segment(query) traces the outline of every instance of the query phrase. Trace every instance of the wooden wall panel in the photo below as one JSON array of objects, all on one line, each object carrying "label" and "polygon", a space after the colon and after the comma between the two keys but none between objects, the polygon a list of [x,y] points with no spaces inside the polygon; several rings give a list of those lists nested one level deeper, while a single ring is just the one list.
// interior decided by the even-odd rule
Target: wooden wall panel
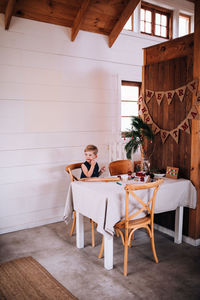
[{"label": "wooden wall panel", "polygon": [[[99,149],[98,161],[101,166],[108,164],[108,145],[118,139],[120,131],[120,80],[141,81],[142,51],[143,47],[152,45],[156,41],[145,38],[133,37],[126,35],[120,36],[115,47],[108,49],[104,36],[81,32],[74,44],[70,42],[70,30],[62,27],[13,17],[8,32],[0,25],[0,151],[0,195],[4,207],[1,211],[0,226],[0,233],[8,232],[62,220],[65,198],[69,183],[64,167],[74,161],[79,161],[83,159],[83,150],[86,144],[95,143]],[[0,20],[3,25],[4,16],[0,13]]]},{"label": "wooden wall panel", "polygon": [[[186,56],[161,62],[150,64],[145,66],[145,89],[157,91],[166,91],[180,87],[192,80],[191,63],[188,62],[189,58]],[[180,171],[180,176],[186,178],[190,178],[191,135],[190,135],[180,130],[179,141],[178,145],[169,135],[164,144],[162,144],[160,134],[155,135],[155,142],[156,146],[151,161],[151,168],[161,168],[166,169],[167,166],[172,166],[179,167]],[[186,117],[192,105],[192,94],[188,89],[182,103],[176,94],[175,95],[170,105],[168,105],[165,95],[159,107],[155,97],[155,95],[147,105],[154,122],[161,128],[169,131],[177,127]],[[170,213],[166,213],[155,216],[155,221],[161,225],[173,229],[174,227],[174,212]],[[188,210],[185,208],[184,229],[184,234],[187,234],[188,228]]]}]

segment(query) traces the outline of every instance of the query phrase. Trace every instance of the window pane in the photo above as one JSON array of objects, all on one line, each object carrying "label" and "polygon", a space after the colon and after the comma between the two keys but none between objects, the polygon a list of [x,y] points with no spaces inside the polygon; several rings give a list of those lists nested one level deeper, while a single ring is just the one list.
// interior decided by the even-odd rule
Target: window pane
[{"label": "window pane", "polygon": [[138,106],[137,102],[121,102],[121,116],[134,116],[132,115],[137,116],[138,114]]},{"label": "window pane", "polygon": [[140,31],[144,32],[144,21],[141,21],[140,24]]},{"label": "window pane", "polygon": [[155,34],[159,36],[160,36],[160,25],[155,25]]},{"label": "window pane", "polygon": [[167,17],[164,15],[162,15],[161,18],[161,25],[166,26],[167,26]]},{"label": "window pane", "polygon": [[121,131],[127,131],[131,129],[131,118],[127,117],[126,119],[126,117],[122,117],[121,120]]},{"label": "window pane", "polygon": [[161,27],[161,35],[162,37],[166,37],[167,36],[166,27]]},{"label": "window pane", "polygon": [[121,88],[121,99],[124,100],[132,100],[137,101],[139,96],[139,87],[137,86],[128,86],[122,85]]},{"label": "window pane", "polygon": [[123,29],[128,30],[132,30],[132,15],[128,20]]},{"label": "window pane", "polygon": [[156,24],[160,24],[161,22],[161,15],[157,13],[155,15],[155,22]]},{"label": "window pane", "polygon": [[179,36],[183,36],[189,33],[189,18],[187,18],[183,16],[179,16]]},{"label": "window pane", "polygon": [[144,20],[144,9],[141,9],[141,20]]},{"label": "window pane", "polygon": [[151,22],[151,21],[152,17],[151,19],[152,15],[151,11],[148,11],[147,9],[146,14],[146,21]]},{"label": "window pane", "polygon": [[145,32],[147,33],[151,33],[151,23],[146,23],[146,28]]}]

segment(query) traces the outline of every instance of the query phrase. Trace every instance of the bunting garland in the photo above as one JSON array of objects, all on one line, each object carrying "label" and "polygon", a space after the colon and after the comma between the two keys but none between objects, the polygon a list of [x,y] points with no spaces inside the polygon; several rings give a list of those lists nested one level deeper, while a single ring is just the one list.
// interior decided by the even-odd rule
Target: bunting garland
[{"label": "bunting garland", "polygon": [[198,85],[198,79],[194,79],[194,80],[190,82],[186,85],[180,87],[173,90],[165,91],[154,91],[146,89],[145,98],[147,103],[151,100],[154,95],[159,105],[160,105],[164,97],[165,96],[169,105],[172,101],[175,93],[176,93],[180,100],[182,102],[184,98],[186,90],[186,87],[192,93],[196,94]]},{"label": "bunting garland", "polygon": [[[179,141],[179,136],[180,132],[179,131],[181,130],[190,134],[190,130],[189,119],[194,120],[200,120],[200,114],[197,107],[198,106],[200,105],[200,91],[197,92],[198,84],[198,80],[193,80],[193,81],[189,83],[185,86],[183,86],[175,90],[171,90],[166,92],[161,91],[163,92],[158,91],[156,92],[150,90],[146,90],[146,103],[145,101],[143,97],[144,96],[140,96],[138,100],[139,110],[139,115],[143,114],[144,118],[144,121],[148,124],[152,125],[152,130],[154,134],[155,135],[159,133],[160,133],[161,139],[163,144],[164,144],[168,137],[169,136],[170,136],[175,140],[178,145]],[[147,103],[151,100],[155,92],[156,100],[160,106],[164,96],[165,95],[169,105],[171,102],[175,93],[179,96],[180,101],[182,102],[185,94],[186,87],[193,93],[195,93],[196,97],[195,101],[186,117],[177,127],[170,131],[159,128],[159,127],[153,120],[149,112],[148,108],[146,104]]]}]

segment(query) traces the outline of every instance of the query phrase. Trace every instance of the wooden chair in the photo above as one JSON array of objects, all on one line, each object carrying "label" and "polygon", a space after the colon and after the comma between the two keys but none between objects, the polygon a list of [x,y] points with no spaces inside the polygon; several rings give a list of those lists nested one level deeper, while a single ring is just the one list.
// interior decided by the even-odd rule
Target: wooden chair
[{"label": "wooden chair", "polygon": [[[72,172],[72,170],[79,169],[81,169],[81,165],[84,163],[80,162],[82,163],[77,163],[71,164],[67,166],[66,166],[65,170],[67,171],[70,176],[71,182],[75,181],[76,180],[78,181],[79,179],[75,176],[74,175]],[[95,247],[95,239],[94,228],[96,227],[96,223],[90,219],[91,224],[92,236],[92,247]],[[73,214],[73,220],[72,227],[70,232],[70,236],[72,236],[75,228],[76,220],[76,212],[74,209]]]},{"label": "wooden chair", "polygon": [[127,174],[129,170],[130,171],[133,172],[133,166],[131,161],[129,160],[116,160],[118,161],[114,161],[109,164],[109,171],[112,177],[113,176],[123,174]]},{"label": "wooden chair", "polygon": [[[131,185],[127,184],[124,188],[126,192],[125,205],[125,219],[119,222],[114,226],[116,234],[121,236],[122,241],[124,248],[124,276],[127,276],[128,247],[130,244],[132,236],[136,230],[141,228],[145,228],[151,240],[152,251],[156,263],[158,263],[158,260],[155,248],[154,237],[154,211],[156,196],[159,186],[164,182],[163,178],[155,182],[143,184],[133,184]],[[134,191],[147,189],[146,190],[153,188],[153,195],[146,204]],[[129,216],[129,202],[130,194],[141,206],[136,208],[138,209],[133,214]],[[101,258],[103,253],[104,245],[104,239],[103,239],[100,252],[98,257]],[[141,213],[145,213],[146,216],[140,218],[134,219]],[[123,234],[122,229],[125,229]]]}]

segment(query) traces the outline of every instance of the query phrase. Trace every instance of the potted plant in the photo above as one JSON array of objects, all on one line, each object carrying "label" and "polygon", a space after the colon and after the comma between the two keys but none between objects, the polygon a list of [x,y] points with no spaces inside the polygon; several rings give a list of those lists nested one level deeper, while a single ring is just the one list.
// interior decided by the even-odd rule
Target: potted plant
[{"label": "potted plant", "polygon": [[147,148],[147,144],[149,141],[151,145],[153,143],[154,135],[151,128],[139,117],[137,116],[133,116],[131,120],[131,130],[125,133],[125,137],[129,138],[129,140],[125,146],[126,155],[128,159],[131,159],[133,153],[135,153],[138,149],[140,147],[141,152],[143,160],[143,169],[146,173],[150,171],[150,164],[149,160],[153,153],[153,150],[150,155]]}]

